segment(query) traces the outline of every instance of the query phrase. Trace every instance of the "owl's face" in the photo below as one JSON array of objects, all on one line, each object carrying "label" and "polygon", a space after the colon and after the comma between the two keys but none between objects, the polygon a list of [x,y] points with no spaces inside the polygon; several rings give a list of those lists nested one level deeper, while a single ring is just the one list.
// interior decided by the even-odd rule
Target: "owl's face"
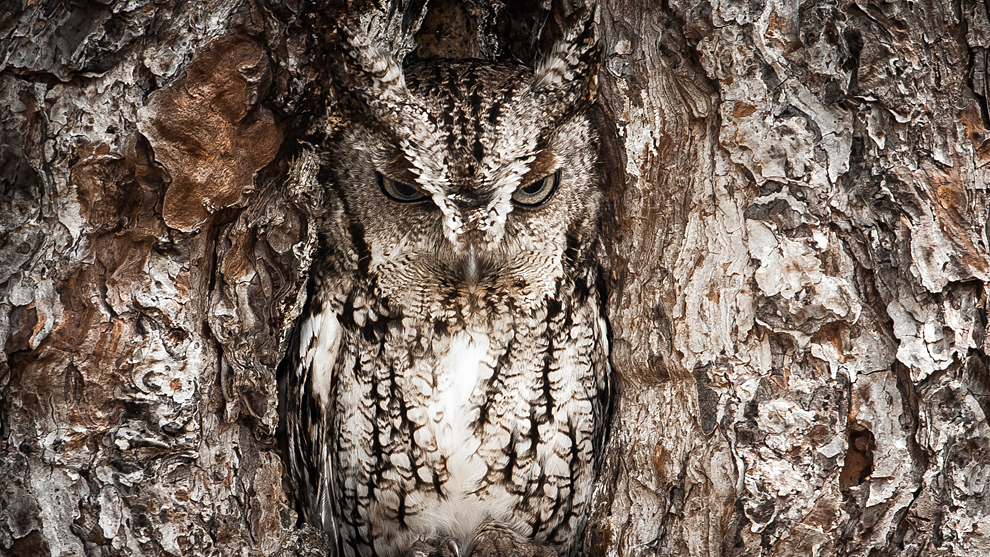
[{"label": "owl's face", "polygon": [[369,111],[369,121],[349,127],[333,152],[339,198],[350,221],[350,233],[358,251],[369,257],[366,270],[376,281],[381,294],[402,307],[407,315],[463,317],[482,309],[532,307],[557,291],[558,280],[574,269],[577,260],[596,236],[600,192],[593,132],[586,116],[560,105],[574,98],[557,99],[544,83],[551,78],[522,66],[489,64],[476,61],[445,61],[412,66],[398,81],[404,90],[385,102],[387,110]]}]

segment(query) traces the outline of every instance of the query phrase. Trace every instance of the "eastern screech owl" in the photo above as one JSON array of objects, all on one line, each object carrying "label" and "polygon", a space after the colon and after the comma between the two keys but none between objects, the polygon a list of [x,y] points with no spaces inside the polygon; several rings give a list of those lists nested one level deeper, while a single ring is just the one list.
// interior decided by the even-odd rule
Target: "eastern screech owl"
[{"label": "eastern screech owl", "polygon": [[470,551],[481,532],[499,528],[562,557],[575,554],[586,521],[606,428],[609,372],[607,327],[601,307],[596,259],[602,192],[596,165],[596,136],[585,113],[597,90],[597,50],[589,22],[559,43],[537,68],[472,60],[426,62],[406,68],[370,44],[348,44],[339,73],[356,107],[353,119],[330,143],[322,165],[327,211],[320,223],[306,302],[287,358],[284,413],[292,478],[305,521],[335,533],[341,555],[395,557],[406,554],[417,540],[443,539],[455,555]]}]

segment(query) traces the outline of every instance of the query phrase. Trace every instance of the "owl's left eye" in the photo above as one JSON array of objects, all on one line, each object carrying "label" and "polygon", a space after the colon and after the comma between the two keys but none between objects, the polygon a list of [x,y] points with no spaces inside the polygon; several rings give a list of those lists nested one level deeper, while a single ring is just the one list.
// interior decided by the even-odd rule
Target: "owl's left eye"
[{"label": "owl's left eye", "polygon": [[555,193],[559,185],[561,174],[561,169],[557,171],[523,187],[519,188],[513,193],[512,198],[517,204],[527,207],[537,207],[548,201]]},{"label": "owl's left eye", "polygon": [[399,202],[406,203],[417,202],[424,199],[428,196],[415,187],[409,184],[396,181],[384,176],[380,173],[377,173],[378,184],[385,195],[394,200]]}]

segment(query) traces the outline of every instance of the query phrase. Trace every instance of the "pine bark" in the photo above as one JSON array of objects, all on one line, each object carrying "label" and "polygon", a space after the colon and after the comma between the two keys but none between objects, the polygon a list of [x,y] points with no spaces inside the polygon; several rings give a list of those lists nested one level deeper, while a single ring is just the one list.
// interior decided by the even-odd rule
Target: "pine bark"
[{"label": "pine bark", "polygon": [[[596,118],[602,131],[602,167],[607,183],[605,271],[617,396],[607,455],[584,544],[587,556],[990,555],[990,385],[987,338],[990,272],[990,154],[987,74],[990,16],[985,1],[645,2],[602,0],[597,16],[603,56]],[[288,329],[301,304],[321,199],[316,156],[321,128],[338,124],[328,68],[338,18],[357,18],[396,55],[533,59],[575,18],[581,1],[400,0],[372,2],[221,1],[8,2],[0,16],[0,529],[2,555],[325,555],[325,535],[298,527],[278,451],[276,371]]]}]

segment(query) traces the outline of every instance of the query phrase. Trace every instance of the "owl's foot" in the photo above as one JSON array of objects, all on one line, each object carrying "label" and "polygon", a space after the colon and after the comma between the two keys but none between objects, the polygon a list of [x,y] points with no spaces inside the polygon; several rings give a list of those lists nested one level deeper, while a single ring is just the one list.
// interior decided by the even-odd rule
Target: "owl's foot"
[{"label": "owl's foot", "polygon": [[415,542],[406,553],[404,557],[461,557],[456,541],[452,538],[442,536],[438,536],[427,540],[420,540]]},{"label": "owl's foot", "polygon": [[558,553],[555,547],[527,539],[505,525],[497,522],[487,522],[478,527],[469,547],[468,557],[557,557]]}]

